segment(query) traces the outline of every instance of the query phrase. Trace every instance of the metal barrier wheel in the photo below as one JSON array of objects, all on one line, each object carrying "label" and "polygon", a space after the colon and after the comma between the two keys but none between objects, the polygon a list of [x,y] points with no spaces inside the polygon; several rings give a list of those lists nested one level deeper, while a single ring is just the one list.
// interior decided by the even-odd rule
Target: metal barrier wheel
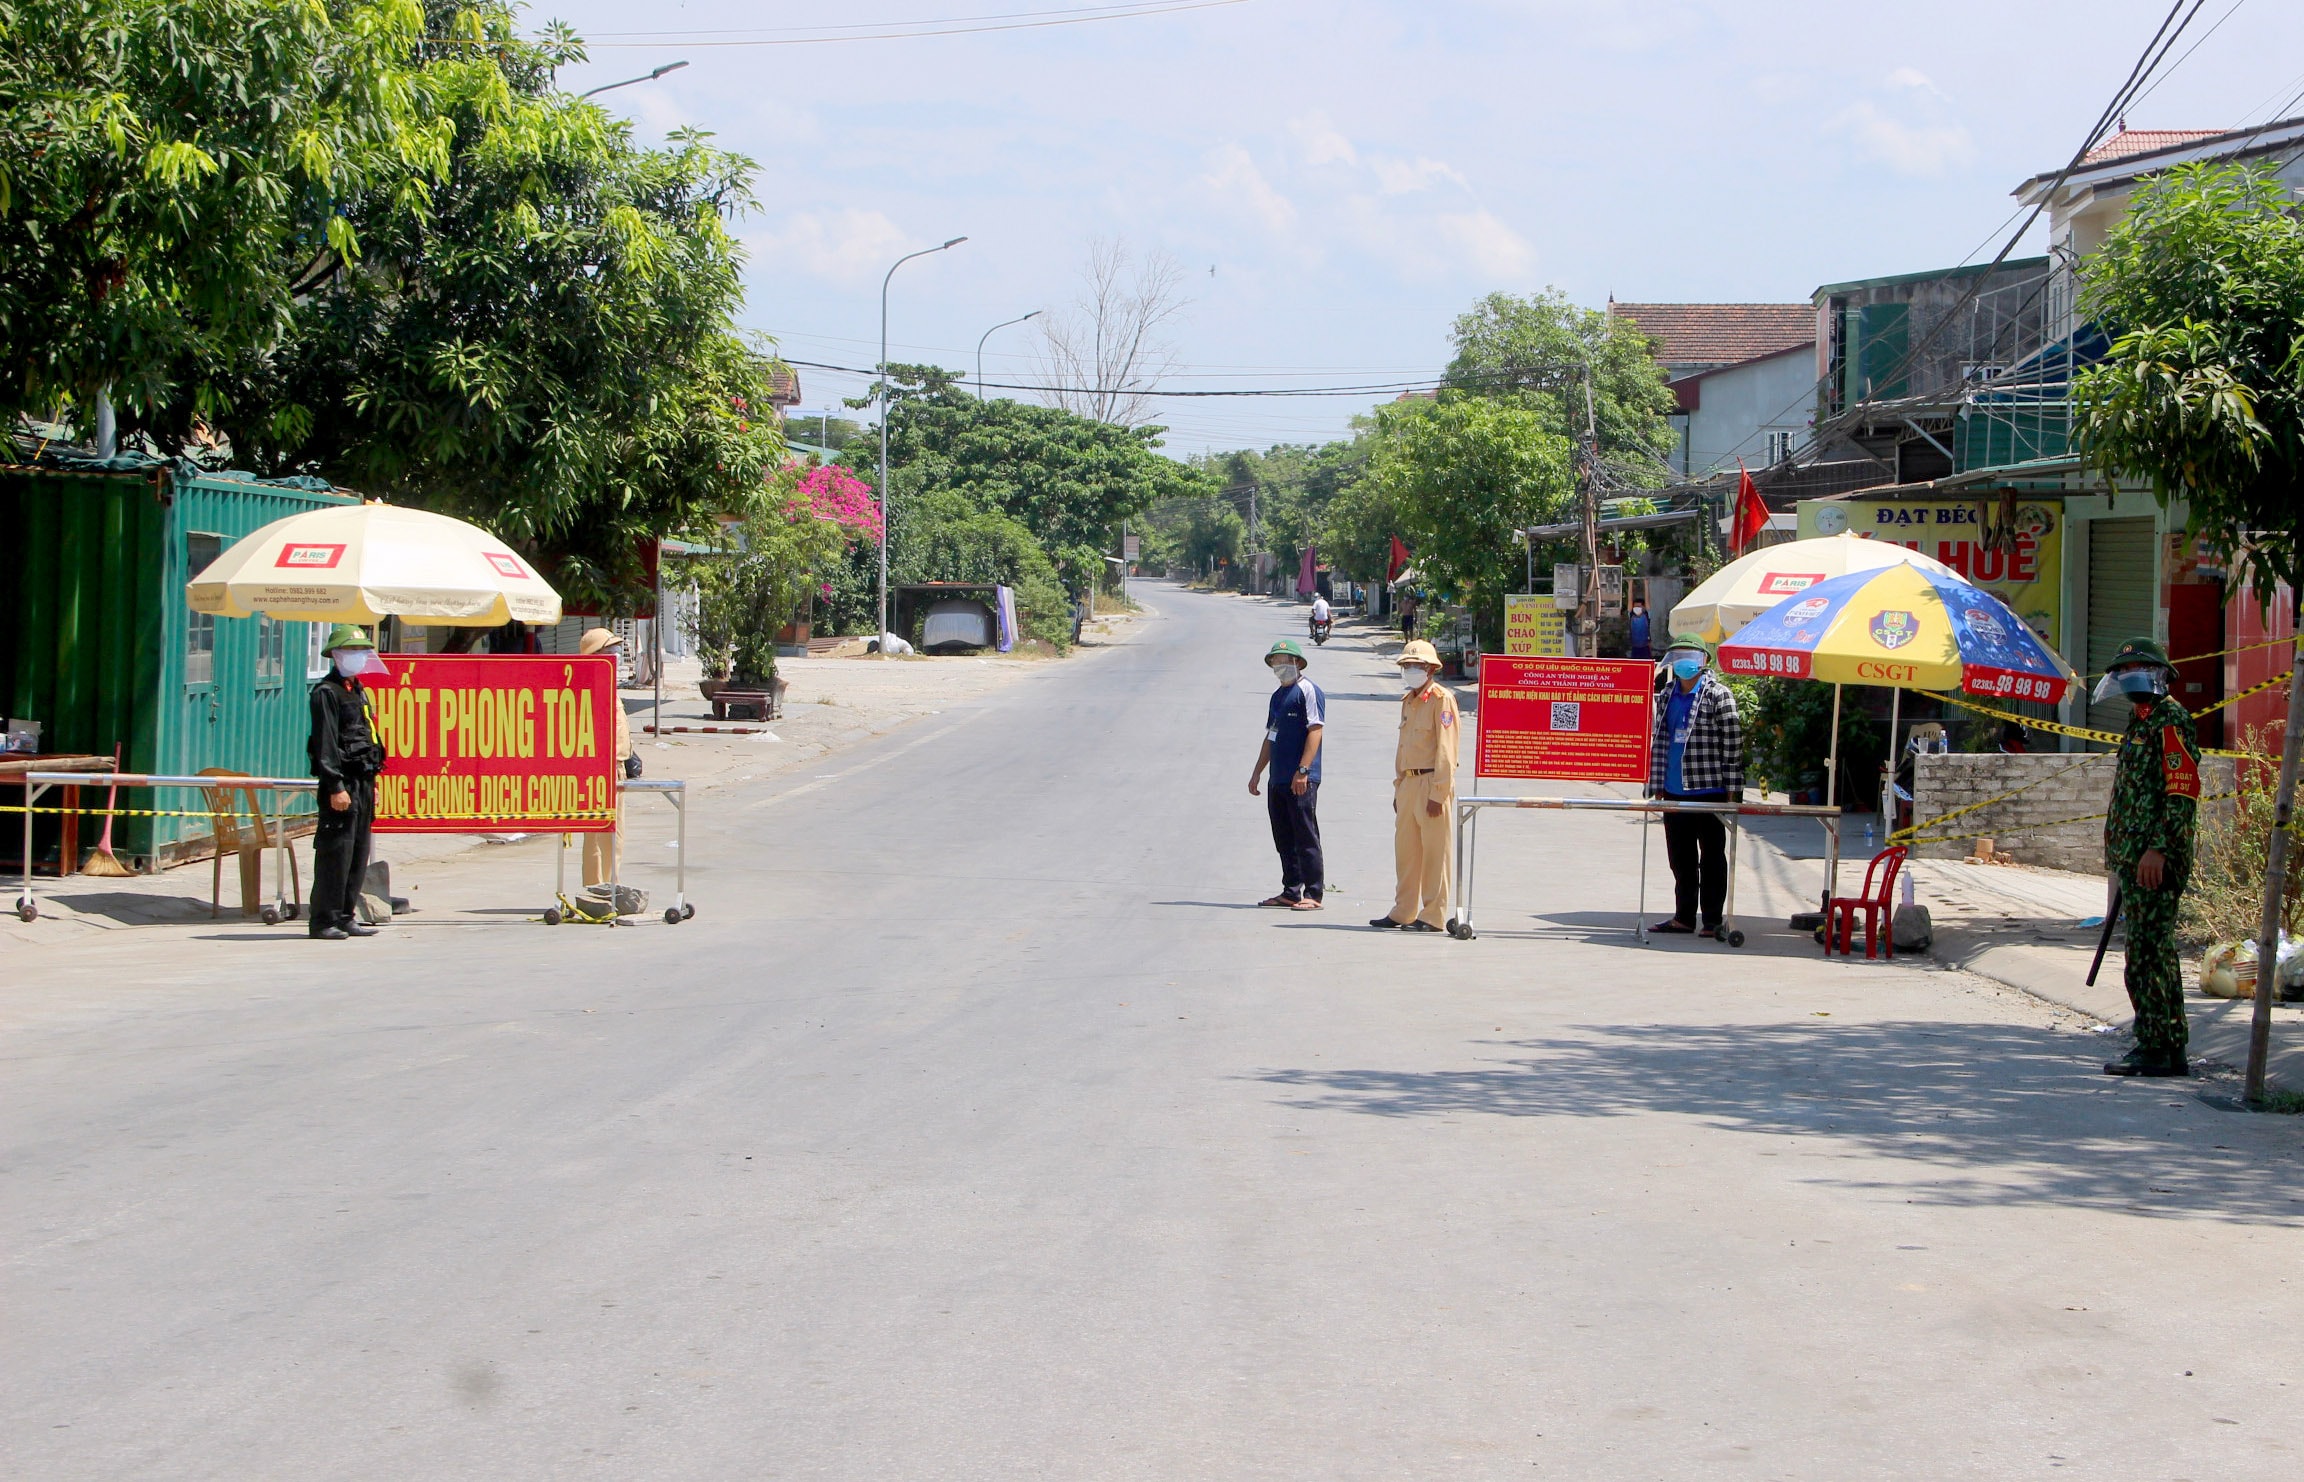
[{"label": "metal barrier wheel", "polygon": [[260,918],[265,925],[270,926],[279,924],[283,918],[280,909],[276,906],[266,906],[261,911]]},{"label": "metal barrier wheel", "polygon": [[1745,934],[1740,930],[1731,930],[1728,934],[1726,940],[1728,945],[1733,948],[1742,948],[1745,944]]},{"label": "metal barrier wheel", "polygon": [[38,913],[36,904],[29,895],[20,898],[16,906],[16,911],[22,921],[29,923],[37,918]]},{"label": "metal barrier wheel", "polygon": [[681,912],[680,907],[667,907],[664,913],[664,919],[668,925],[679,925],[685,918]]},{"label": "metal barrier wheel", "polygon": [[561,911],[556,906],[545,910],[542,916],[543,925],[558,926],[564,919]]},{"label": "metal barrier wheel", "polygon": [[692,919],[695,914],[695,907],[691,904],[682,904],[681,908],[682,920]]}]

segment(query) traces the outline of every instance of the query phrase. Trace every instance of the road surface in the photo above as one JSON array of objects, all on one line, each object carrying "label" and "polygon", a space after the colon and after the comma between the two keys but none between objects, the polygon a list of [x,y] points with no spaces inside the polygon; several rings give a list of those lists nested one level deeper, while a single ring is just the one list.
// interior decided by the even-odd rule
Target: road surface
[{"label": "road surface", "polygon": [[[496,912],[427,910],[372,943],[319,944],[255,927],[125,930],[50,951],[9,950],[4,1038],[0,1471],[23,1479],[1016,1478],[2290,1478],[2304,1474],[2304,1125],[2219,1110],[2187,1087],[2097,1076],[2106,1042],[2033,1000],[1922,966],[1829,963],[1781,936],[1746,949],[1625,941],[1637,832],[1619,817],[1518,814],[1489,824],[1478,942],[1367,932],[1389,889],[1387,790],[1397,673],[1362,633],[1313,655],[1333,708],[1323,813],[1339,896],[1319,915],[1247,909],[1277,885],[1261,804],[1245,793],[1267,689],[1257,656],[1301,619],[1281,605],[1152,588],[1141,634],[825,763],[713,796],[691,839],[694,922],[619,930],[532,925],[533,887],[498,878]],[[434,899],[512,866],[482,851]]]}]

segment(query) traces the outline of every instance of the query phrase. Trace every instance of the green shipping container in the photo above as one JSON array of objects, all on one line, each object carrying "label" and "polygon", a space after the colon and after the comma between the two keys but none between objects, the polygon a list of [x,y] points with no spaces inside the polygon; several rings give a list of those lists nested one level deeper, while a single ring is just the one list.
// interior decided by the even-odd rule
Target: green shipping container
[{"label": "green shipping container", "polygon": [[[276,519],[354,498],[296,482],[185,472],[159,463],[131,471],[0,470],[0,529],[10,533],[0,556],[0,701],[7,715],[41,722],[43,751],[109,755],[120,745],[127,770],[184,775],[214,767],[257,775],[304,776],[311,637],[308,624],[193,615],[183,598],[187,580],[222,549]],[[144,867],[204,854],[210,830],[203,817],[120,818],[114,830],[115,853]],[[120,806],[182,811],[200,806],[195,792],[122,794]],[[92,846],[100,820],[83,821],[82,851]],[[12,828],[0,850],[13,860],[20,836]]]}]

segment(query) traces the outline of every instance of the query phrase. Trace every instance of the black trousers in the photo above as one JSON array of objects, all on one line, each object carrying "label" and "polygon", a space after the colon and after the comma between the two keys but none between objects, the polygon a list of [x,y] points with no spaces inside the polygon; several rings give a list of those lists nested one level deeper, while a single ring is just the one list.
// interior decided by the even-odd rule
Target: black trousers
[{"label": "black trousers", "polygon": [[309,900],[310,915],[309,928],[314,933],[331,926],[342,928],[354,923],[359,892],[369,863],[374,813],[373,781],[366,780],[346,783],[352,806],[340,812],[332,808],[327,793],[320,794],[317,828],[313,844],[313,877]]},{"label": "black trousers", "polygon": [[1726,826],[1721,815],[1694,813],[1667,813],[1663,819],[1667,854],[1675,885],[1675,920],[1713,928],[1721,923],[1727,887]]},{"label": "black trousers", "polygon": [[1320,900],[1324,891],[1324,863],[1316,813],[1318,780],[1309,781],[1302,796],[1294,795],[1291,776],[1276,777],[1267,789],[1268,814],[1275,846],[1281,861],[1284,894]]}]

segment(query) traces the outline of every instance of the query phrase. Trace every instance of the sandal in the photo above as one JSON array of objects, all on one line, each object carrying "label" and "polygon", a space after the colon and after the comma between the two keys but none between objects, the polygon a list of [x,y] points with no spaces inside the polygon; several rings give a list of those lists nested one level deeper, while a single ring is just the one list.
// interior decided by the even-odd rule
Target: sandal
[{"label": "sandal", "polygon": [[1320,900],[1307,897],[1293,903],[1292,909],[1298,911],[1314,911],[1322,909],[1322,904]]},{"label": "sandal", "polygon": [[1676,917],[1648,928],[1650,934],[1693,934],[1696,929],[1693,925],[1680,922]]},{"label": "sandal", "polygon": [[1294,908],[1301,898],[1282,893],[1265,899],[1256,904],[1260,907]]}]

